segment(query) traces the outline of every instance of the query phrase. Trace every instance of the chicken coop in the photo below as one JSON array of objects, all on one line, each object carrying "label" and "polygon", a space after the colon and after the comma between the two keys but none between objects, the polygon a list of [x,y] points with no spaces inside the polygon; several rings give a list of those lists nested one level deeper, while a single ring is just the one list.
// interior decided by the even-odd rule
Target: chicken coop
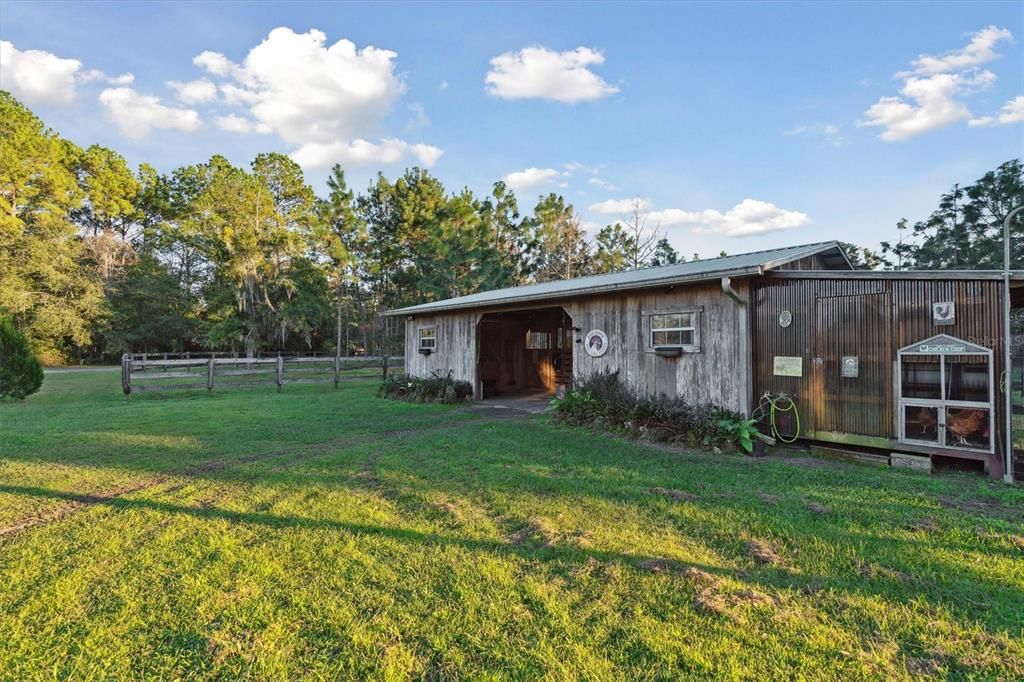
[{"label": "chicken coop", "polygon": [[[799,411],[799,424],[790,419],[781,430],[831,447],[905,453],[938,461],[974,463],[994,476],[1002,476],[1005,465],[1003,380],[1003,286],[999,272],[938,272],[791,271],[770,273],[756,281],[752,294],[752,316],[755,394],[790,395]],[[1011,305],[1019,308],[1024,302],[1024,284],[1017,273],[1013,275]],[[1024,470],[1019,457],[1016,472]]]}]

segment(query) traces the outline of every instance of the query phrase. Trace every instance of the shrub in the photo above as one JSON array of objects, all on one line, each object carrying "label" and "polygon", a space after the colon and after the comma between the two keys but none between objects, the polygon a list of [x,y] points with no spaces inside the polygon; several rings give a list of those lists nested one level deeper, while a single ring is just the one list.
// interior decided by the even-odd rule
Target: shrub
[{"label": "shrub", "polygon": [[39,390],[43,381],[43,373],[42,366],[24,335],[17,330],[11,320],[0,316],[0,398],[9,397],[17,399],[23,399]]},{"label": "shrub", "polygon": [[472,386],[468,381],[454,380],[453,374],[450,370],[446,375],[435,371],[430,377],[422,378],[404,375],[390,376],[381,383],[378,389],[378,397],[414,402],[433,403],[431,402],[454,403],[465,401],[472,393]]},{"label": "shrub", "polygon": [[748,420],[738,413],[708,403],[693,405],[679,398],[670,398],[665,396],[637,397],[622,383],[617,372],[595,373],[554,403],[556,418],[568,424],[589,426],[626,433],[631,436],[653,441],[679,443],[712,448],[739,448],[751,453],[757,433],[754,420]]}]

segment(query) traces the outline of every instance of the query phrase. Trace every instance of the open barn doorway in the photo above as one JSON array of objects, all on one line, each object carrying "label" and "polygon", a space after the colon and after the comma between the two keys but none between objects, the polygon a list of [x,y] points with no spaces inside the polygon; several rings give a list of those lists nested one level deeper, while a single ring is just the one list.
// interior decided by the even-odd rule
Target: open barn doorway
[{"label": "open barn doorway", "polygon": [[490,313],[483,315],[479,323],[478,373],[482,399],[536,396],[538,399],[551,397],[572,382],[573,344],[572,319],[560,306],[536,309]]}]

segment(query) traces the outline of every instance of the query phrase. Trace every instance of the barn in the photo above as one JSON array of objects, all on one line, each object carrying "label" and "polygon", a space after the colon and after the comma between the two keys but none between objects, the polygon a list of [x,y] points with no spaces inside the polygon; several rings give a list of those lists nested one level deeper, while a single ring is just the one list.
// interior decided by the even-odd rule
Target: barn
[{"label": "barn", "polygon": [[[1002,274],[988,271],[884,272],[854,270],[837,242],[822,242],[643,269],[495,290],[389,311],[387,315],[405,318],[406,372],[418,376],[449,372],[473,385],[475,400],[526,394],[553,395],[594,372],[615,371],[637,394],[659,394],[715,404],[746,414],[765,412],[765,396],[796,408],[780,420],[780,435],[841,447],[980,462],[994,477],[1004,474],[1001,382],[1002,373]],[[1024,294],[1024,275],[1012,274],[1014,305]]]}]

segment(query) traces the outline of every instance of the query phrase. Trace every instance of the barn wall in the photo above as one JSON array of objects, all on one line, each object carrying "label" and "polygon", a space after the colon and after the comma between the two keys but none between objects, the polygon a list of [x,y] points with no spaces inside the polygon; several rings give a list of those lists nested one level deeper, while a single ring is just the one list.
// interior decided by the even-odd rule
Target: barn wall
[{"label": "barn wall", "polygon": [[[654,291],[598,296],[546,302],[545,307],[562,306],[571,317],[573,326],[578,328],[573,345],[573,379],[578,382],[596,371],[619,370],[623,381],[639,394],[677,396],[694,403],[709,402],[744,413],[749,413],[752,378],[748,310],[722,293],[719,279],[709,283]],[[477,347],[477,322],[487,309],[471,313],[455,312],[430,316],[418,316],[406,325],[406,345],[407,371],[414,376],[427,376],[432,372],[454,370],[454,377],[471,381],[479,398],[476,367]],[[658,357],[648,346],[648,316],[654,312],[669,312],[700,307],[700,352],[683,354],[675,358]],[[593,328],[603,330],[609,338],[609,350],[599,358],[590,357],[583,348],[582,337]],[[418,328],[435,325],[438,330],[438,351],[428,356],[418,354]],[[745,280],[734,280],[733,287],[742,297],[749,297],[749,287]]]},{"label": "barn wall", "polygon": [[[407,373],[413,376],[428,377],[435,371],[446,373],[451,370],[455,379],[468,381],[476,388],[476,334],[478,315],[473,312],[455,312],[448,314],[442,314],[427,316],[418,316],[406,322],[405,360]],[[437,346],[435,352],[425,355],[419,353],[419,329],[426,327],[437,327]]]},{"label": "barn wall", "polygon": [[[603,330],[609,338],[609,351],[595,359],[587,354],[581,343],[574,344],[573,366],[575,381],[579,381],[596,371],[619,370],[623,380],[640,394],[678,396],[694,403],[709,402],[744,413],[750,413],[751,368],[747,309],[725,295],[717,279],[710,283],[657,291],[578,299],[565,304],[580,338],[593,329]],[[664,312],[697,307],[703,308],[700,318],[700,352],[683,354],[675,358],[658,357],[648,346],[648,316],[654,312]],[[733,282],[733,288],[745,298],[748,294],[748,287],[744,279]]]},{"label": "barn wall", "polygon": [[[1001,283],[993,280],[896,279],[827,279],[768,277],[756,282],[752,296],[754,394],[787,392],[795,397],[800,411],[801,433],[810,439],[836,433],[893,440],[898,436],[895,418],[895,363],[898,349],[941,333],[996,350],[994,374],[998,377],[1003,369],[1001,349]],[[827,364],[846,354],[861,356],[862,377],[831,384],[825,379]],[[774,356],[802,357],[804,371],[801,377],[773,376]],[[948,327],[933,324],[931,303],[953,301],[956,305],[956,323]],[[792,325],[786,329],[779,325],[779,315],[784,309],[792,312]],[[1002,402],[997,400],[998,424],[1002,424]],[[824,409],[829,400],[842,409]]]}]

